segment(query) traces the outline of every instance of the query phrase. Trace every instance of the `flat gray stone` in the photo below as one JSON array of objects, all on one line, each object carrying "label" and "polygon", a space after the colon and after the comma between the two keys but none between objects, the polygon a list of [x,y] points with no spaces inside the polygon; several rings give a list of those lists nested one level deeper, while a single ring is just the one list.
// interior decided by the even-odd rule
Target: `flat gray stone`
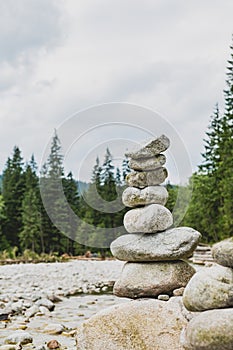
[{"label": "flat gray stone", "polygon": [[22,345],[34,342],[32,337],[29,333],[22,330],[17,330],[8,336],[5,341],[6,344],[16,344],[20,343]]},{"label": "flat gray stone", "polygon": [[168,149],[168,148],[170,145],[170,140],[165,135],[161,135],[161,136],[149,142],[144,146],[136,150],[131,152],[127,152],[125,155],[130,158],[136,159],[141,158],[149,158],[159,154],[159,153],[163,152]]},{"label": "flat gray stone", "polygon": [[227,309],[211,310],[203,312],[198,315],[191,320],[184,331],[182,331],[181,340],[181,345],[187,350],[233,350],[233,308]]},{"label": "flat gray stone", "polygon": [[148,186],[153,186],[158,185],[164,182],[168,175],[167,169],[163,167],[157,169],[152,171],[142,172],[133,172],[129,173],[126,177],[126,182],[128,186],[136,187],[140,188],[144,188]]},{"label": "flat gray stone", "polygon": [[229,307],[233,307],[233,271],[231,268],[225,267],[218,265],[216,265],[208,268],[204,268],[196,273],[189,282],[185,289],[183,296],[183,302],[186,308],[190,311],[202,311],[212,309],[224,308]]},{"label": "flat gray stone", "polygon": [[144,233],[154,233],[158,231],[163,231],[170,227],[173,223],[173,218],[171,212],[165,207],[158,204],[152,204],[147,206],[130,210],[125,214],[124,219],[124,225],[127,232],[132,233],[137,233],[135,232]]},{"label": "flat gray stone", "polygon": [[157,169],[158,168],[162,166],[166,163],[166,158],[164,154],[160,154],[150,158],[131,159],[129,161],[129,167],[132,169],[140,171],[144,170],[144,171]]},{"label": "flat gray stone", "polygon": [[77,350],[96,350],[100,349],[123,350],[152,350],[159,349],[180,350],[184,349],[179,344],[180,333],[183,327],[187,326],[187,320],[183,313],[182,305],[179,298],[171,298],[168,302],[150,299],[151,300],[136,300],[128,302],[108,308],[96,314],[77,328]]},{"label": "flat gray stone", "polygon": [[233,237],[231,237],[213,245],[212,250],[212,255],[215,261],[219,264],[224,266],[233,268]]},{"label": "flat gray stone", "polygon": [[142,234],[138,233],[132,234],[126,234],[119,237],[113,241],[110,247],[112,254],[119,260],[135,262],[177,260],[190,257],[195,249],[201,236],[200,232],[188,227],[180,227],[178,228],[174,228],[154,234]]},{"label": "flat gray stone", "polygon": [[122,195],[122,201],[125,206],[130,207],[134,207],[151,204],[158,204],[165,205],[167,201],[168,197],[168,193],[165,187],[161,186],[150,186],[143,189],[141,189],[134,187],[130,187],[126,188]]},{"label": "flat gray stone", "polygon": [[127,262],[124,266],[120,277],[115,283],[113,292],[116,296],[132,298],[151,297],[156,297],[161,294],[165,294],[172,295],[173,290],[181,287],[185,287],[195,272],[195,269],[186,262],[182,261],[171,261],[169,262],[137,263]]}]

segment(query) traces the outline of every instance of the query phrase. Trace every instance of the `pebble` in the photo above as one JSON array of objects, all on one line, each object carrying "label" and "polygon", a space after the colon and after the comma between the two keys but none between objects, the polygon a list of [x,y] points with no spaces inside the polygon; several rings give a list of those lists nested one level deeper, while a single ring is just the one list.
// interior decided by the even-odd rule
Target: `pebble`
[{"label": "pebble", "polygon": [[143,158],[148,158],[153,157],[158,154],[167,150],[170,144],[170,140],[165,135],[161,135],[161,136],[148,142],[145,146],[141,147],[140,148],[130,152],[127,152],[125,155],[130,158],[136,159]]},{"label": "pebble", "polygon": [[166,202],[168,198],[168,193],[165,187],[161,186],[157,185],[159,186],[149,186],[143,189],[141,189],[134,187],[127,187],[124,191],[122,195],[122,201],[125,206],[130,207],[135,207],[144,205],[153,204],[153,203],[158,204],[165,205]]},{"label": "pebble", "polygon": [[168,175],[167,169],[163,167],[162,167],[155,170],[146,172],[136,172],[136,171],[129,173],[126,177],[126,183],[130,186],[140,188],[142,189],[149,186],[153,186],[158,185],[164,182]]}]

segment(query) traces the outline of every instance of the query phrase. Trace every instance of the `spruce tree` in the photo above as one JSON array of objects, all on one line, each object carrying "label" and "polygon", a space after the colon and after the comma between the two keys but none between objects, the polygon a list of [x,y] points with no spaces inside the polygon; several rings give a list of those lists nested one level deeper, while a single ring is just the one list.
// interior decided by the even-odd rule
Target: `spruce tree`
[{"label": "spruce tree", "polygon": [[25,180],[23,168],[23,160],[20,149],[15,145],[12,158],[8,158],[5,168],[3,172],[2,193],[5,206],[4,208],[6,220],[4,221],[3,230],[4,235],[12,246],[18,246],[19,242],[18,235],[22,228],[22,204],[25,188]]},{"label": "spruce tree", "polygon": [[43,250],[44,241],[42,236],[41,221],[41,213],[40,209],[41,203],[40,204],[39,185],[39,181],[38,177],[36,173],[37,168],[35,160],[33,154],[30,161],[27,165],[25,172],[25,190],[24,197],[22,203],[22,220],[23,224],[22,231],[19,233],[20,245],[23,251],[25,249],[29,249],[40,254]]}]

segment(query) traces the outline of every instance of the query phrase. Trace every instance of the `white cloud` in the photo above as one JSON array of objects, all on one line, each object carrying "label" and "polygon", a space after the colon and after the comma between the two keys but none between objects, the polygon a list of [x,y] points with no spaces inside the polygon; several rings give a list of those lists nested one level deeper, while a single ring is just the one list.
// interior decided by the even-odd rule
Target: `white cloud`
[{"label": "white cloud", "polygon": [[[14,145],[18,144],[28,159],[33,151],[39,161],[45,146],[54,129],[66,118],[77,110],[98,103],[113,101],[126,101],[150,107],[165,115],[177,129],[188,148],[194,168],[201,160],[202,142],[212,108],[217,101],[222,102],[222,91],[224,87],[226,62],[229,55],[229,46],[231,38],[233,4],[227,0],[186,1],[150,0],[120,0],[112,3],[107,0],[78,2],[74,0],[23,0],[19,2],[0,0],[0,11],[2,18],[0,29],[0,44],[4,49],[0,56],[0,115],[1,125],[0,136],[2,145],[0,153],[0,168],[4,164]],[[102,134],[103,140],[109,135]]]}]

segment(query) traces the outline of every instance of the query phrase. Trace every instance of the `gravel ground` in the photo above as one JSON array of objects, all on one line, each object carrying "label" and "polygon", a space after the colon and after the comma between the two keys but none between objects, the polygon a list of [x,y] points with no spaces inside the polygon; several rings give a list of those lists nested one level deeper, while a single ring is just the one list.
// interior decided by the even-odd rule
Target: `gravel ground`
[{"label": "gravel ground", "polygon": [[[82,261],[76,260],[65,263],[55,263],[25,264],[0,266],[0,319],[9,319],[0,321],[0,350],[20,349],[19,343],[22,343],[21,339],[25,339],[25,344],[31,336],[33,342],[23,345],[23,349],[27,349],[48,350],[49,341],[56,340],[61,344],[61,349],[75,349],[75,340],[74,342],[75,329],[84,321],[102,309],[115,304],[124,302],[129,300],[124,298],[117,298],[111,294],[112,286],[115,281],[119,276],[124,262],[116,261]],[[18,343],[18,345],[6,346],[7,342]]]}]

